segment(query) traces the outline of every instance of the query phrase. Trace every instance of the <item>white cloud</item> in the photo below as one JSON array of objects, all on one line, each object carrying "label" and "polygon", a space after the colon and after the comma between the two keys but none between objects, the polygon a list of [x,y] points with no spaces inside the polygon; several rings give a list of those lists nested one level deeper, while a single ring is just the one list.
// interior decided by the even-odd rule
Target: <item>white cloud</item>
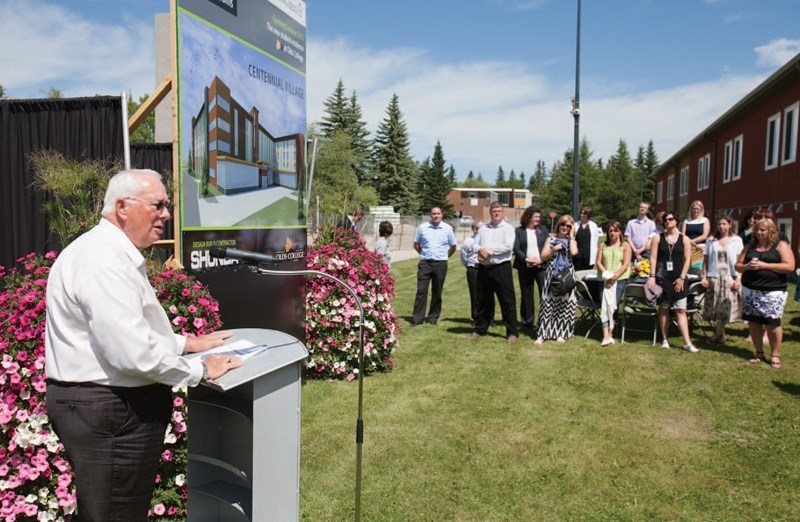
[{"label": "white cloud", "polygon": [[[463,178],[469,170],[482,173],[486,180],[494,179],[498,165],[531,175],[538,159],[550,166],[573,146],[574,121],[570,113],[570,98],[574,93],[574,78],[551,78],[549,66],[508,61],[465,61],[437,63],[424,48],[408,47],[375,50],[354,45],[346,38],[326,40],[311,38],[308,45],[307,106],[309,123],[323,116],[323,103],[341,77],[349,93],[356,89],[369,131],[375,132],[393,93],[397,94],[409,129],[414,159],[421,160],[432,154],[437,139],[442,142],[446,158]],[[23,2],[0,2],[0,59],[5,67],[0,81],[11,96],[35,97],[52,85],[68,96],[111,94],[130,89],[137,96],[151,92],[155,85],[152,20],[105,25],[82,18],[62,7],[35,0]],[[727,74],[716,81],[690,84],[667,90],[642,92],[618,79],[582,77],[580,134],[590,140],[595,159],[606,159],[616,151],[618,140],[625,139],[632,155],[652,138],[660,159],[664,161],[756,86],[764,77]],[[800,50],[800,40],[780,39],[755,49],[760,67],[780,67]]]},{"label": "white cloud", "polygon": [[83,19],[64,7],[36,0],[22,2],[0,2],[0,61],[3,65],[2,83],[10,97],[37,97],[53,85],[65,96],[83,96],[97,94],[116,94],[124,90],[130,90],[137,97],[151,92],[155,86],[154,69],[154,43],[152,20],[139,23],[128,21],[123,25],[106,25]]},{"label": "white cloud", "polygon": [[776,68],[781,67],[800,52],[800,39],[793,40],[785,38],[779,38],[771,41],[765,45],[756,47],[755,51],[757,55],[757,65],[766,68]]},{"label": "white cloud", "polygon": [[[532,174],[536,161],[543,160],[549,167],[571,149],[574,138],[574,120],[570,112],[570,99],[574,92],[574,79],[555,80],[525,64],[514,62],[480,62],[432,63],[422,49],[371,50],[351,47],[345,39],[330,41],[311,39],[309,43],[308,121],[320,120],[323,114],[323,100],[331,94],[340,77],[348,91],[356,90],[369,128],[373,132],[383,118],[392,93],[397,93],[411,138],[412,153],[418,161],[431,155],[436,141],[441,140],[447,161],[455,166],[458,176],[463,178],[469,170],[483,173],[484,179],[493,180],[499,164],[507,172],[512,169]],[[712,82],[692,84],[669,90],[634,92],[624,84],[604,85],[594,78],[581,79],[588,95],[581,95],[580,135],[588,138],[597,159],[606,159],[615,153],[619,140],[624,138],[631,154],[652,139],[661,159],[665,160],[717,118],[760,82],[764,77],[728,76]]]}]

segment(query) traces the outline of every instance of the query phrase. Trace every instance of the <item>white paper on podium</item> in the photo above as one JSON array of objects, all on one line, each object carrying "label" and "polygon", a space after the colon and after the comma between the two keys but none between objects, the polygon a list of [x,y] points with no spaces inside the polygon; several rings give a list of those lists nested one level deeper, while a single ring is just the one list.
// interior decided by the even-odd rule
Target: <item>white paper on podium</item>
[{"label": "white paper on podium", "polygon": [[240,357],[243,361],[264,351],[270,348],[267,344],[256,344],[251,341],[245,339],[241,339],[204,352],[200,356],[200,360],[204,360],[211,355],[220,355],[232,357],[235,356]]}]

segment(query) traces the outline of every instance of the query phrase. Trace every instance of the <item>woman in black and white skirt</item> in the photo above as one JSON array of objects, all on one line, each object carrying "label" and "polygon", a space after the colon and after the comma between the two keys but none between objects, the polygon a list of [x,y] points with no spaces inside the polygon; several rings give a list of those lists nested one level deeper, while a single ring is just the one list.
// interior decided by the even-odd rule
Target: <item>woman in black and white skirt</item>
[{"label": "woman in black and white skirt", "polygon": [[760,219],[754,226],[751,242],[746,246],[736,262],[736,270],[742,272],[743,302],[743,319],[748,321],[750,333],[755,349],[755,355],[750,362],[756,364],[766,360],[764,356],[763,336],[765,329],[771,352],[770,364],[773,369],[781,368],[780,351],[782,339],[781,319],[787,298],[787,274],[793,271],[795,267],[794,255],[788,242],[781,240],[775,223],[769,219]]}]

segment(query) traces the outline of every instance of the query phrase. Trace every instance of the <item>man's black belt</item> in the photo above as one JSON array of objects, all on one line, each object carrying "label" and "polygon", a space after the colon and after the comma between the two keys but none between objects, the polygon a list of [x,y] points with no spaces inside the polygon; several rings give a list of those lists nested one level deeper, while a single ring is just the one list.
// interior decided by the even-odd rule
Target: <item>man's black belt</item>
[{"label": "man's black belt", "polygon": [[45,383],[65,387],[102,388],[114,391],[118,390],[122,391],[131,390],[139,390],[155,388],[166,387],[166,385],[158,383],[154,383],[146,385],[129,387],[109,385],[91,382],[68,382],[56,380],[57,379],[47,378]]},{"label": "man's black belt", "polygon": [[478,265],[487,269],[493,269],[510,263],[510,261],[507,261],[499,263],[486,265],[484,264]]}]

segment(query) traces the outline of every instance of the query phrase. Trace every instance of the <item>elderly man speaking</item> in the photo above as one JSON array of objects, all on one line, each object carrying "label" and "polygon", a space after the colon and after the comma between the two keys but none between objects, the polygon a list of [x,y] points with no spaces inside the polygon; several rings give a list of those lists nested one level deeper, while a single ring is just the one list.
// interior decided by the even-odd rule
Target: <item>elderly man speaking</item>
[{"label": "elderly man speaking", "polygon": [[200,352],[220,345],[232,334],[223,332],[201,337],[176,336],[145,274],[145,260],[139,250],[150,246],[159,239],[170,216],[167,194],[159,173],[147,170],[124,170],[110,179],[99,224],[66,247],[54,264],[48,277],[46,335],[47,410],[54,430],[62,442],[75,475],[79,521],[146,521],[166,428],[171,415],[173,400],[170,385],[196,386],[202,378],[213,379],[242,364],[240,359],[209,355],[204,361],[185,359],[181,353]]}]

